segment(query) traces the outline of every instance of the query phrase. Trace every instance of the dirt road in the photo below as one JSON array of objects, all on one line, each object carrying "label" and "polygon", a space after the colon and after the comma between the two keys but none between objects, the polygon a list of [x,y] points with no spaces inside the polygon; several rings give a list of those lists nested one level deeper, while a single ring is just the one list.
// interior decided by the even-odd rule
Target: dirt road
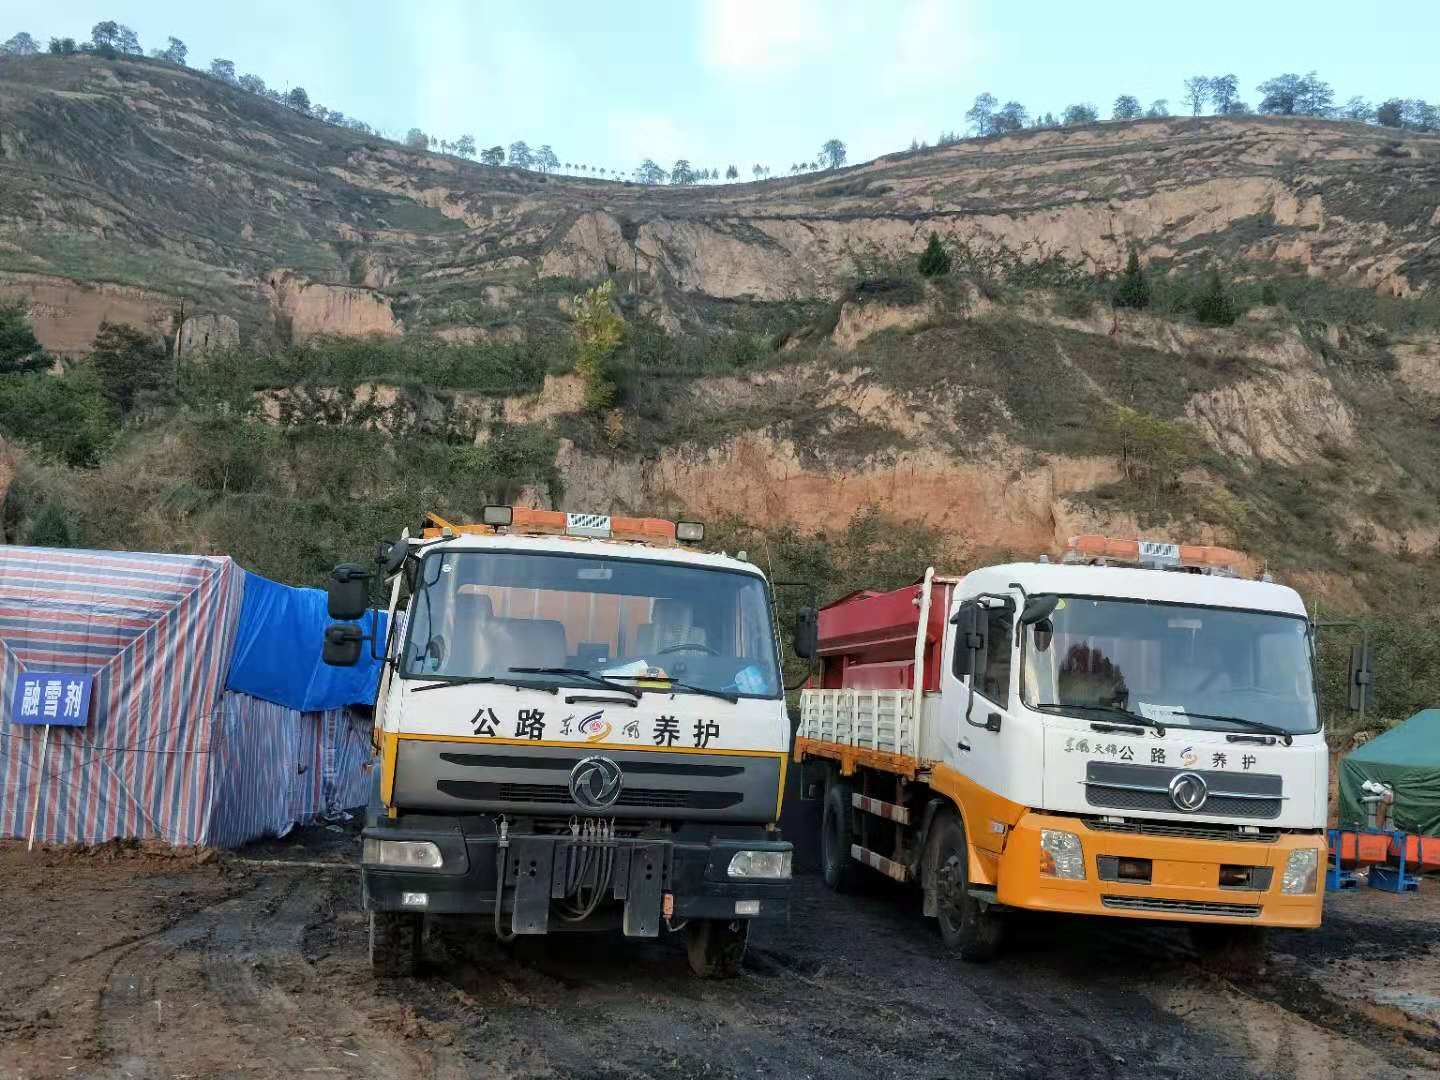
[{"label": "dirt road", "polygon": [[1440,1075],[1440,879],[1418,896],[1396,897],[1364,889],[1332,898],[1322,932],[1277,934],[1267,974],[1244,982],[1218,980],[1200,969],[1182,932],[1120,921],[1026,920],[1005,957],[989,967],[969,967],[942,955],[935,930],[908,896],[879,883],[862,897],[834,897],[814,878],[801,878],[792,922],[759,929],[741,979],[706,984],[689,978],[680,939],[638,944],[601,936],[541,938],[509,950],[465,926],[440,927],[429,946],[436,970],[425,980],[371,981],[349,835],[312,830],[295,841],[208,859],[109,849],[96,853],[25,853],[21,846],[0,846],[0,1078],[420,1077],[689,1078],[1196,1077],[1385,1077]]}]

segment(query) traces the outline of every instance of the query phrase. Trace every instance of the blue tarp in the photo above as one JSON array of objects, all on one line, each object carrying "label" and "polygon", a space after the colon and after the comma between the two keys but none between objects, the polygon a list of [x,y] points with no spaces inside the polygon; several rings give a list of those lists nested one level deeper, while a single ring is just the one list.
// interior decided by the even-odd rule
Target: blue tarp
[{"label": "blue tarp", "polygon": [[[326,609],[326,594],[319,589],[293,588],[246,571],[242,604],[226,688],[303,712],[317,712],[357,704],[373,704],[382,666],[367,646],[362,647],[360,662],[353,668],[329,667],[322,662],[324,631],[331,622]],[[383,613],[376,619],[381,643],[384,639],[386,621]],[[367,615],[363,625],[368,634],[371,618]]]}]

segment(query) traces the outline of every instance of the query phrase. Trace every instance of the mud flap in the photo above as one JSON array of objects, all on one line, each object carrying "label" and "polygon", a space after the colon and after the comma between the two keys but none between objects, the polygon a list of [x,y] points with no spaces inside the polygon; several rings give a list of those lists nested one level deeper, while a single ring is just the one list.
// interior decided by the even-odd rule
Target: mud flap
[{"label": "mud flap", "polygon": [[514,884],[514,896],[511,926],[512,932],[517,935],[542,935],[548,932],[548,918],[550,909],[553,869],[557,845],[548,837],[519,837],[511,840],[510,875]]},{"label": "mud flap", "polygon": [[625,877],[625,903],[623,925],[624,935],[635,937],[658,937],[666,875],[666,845],[633,846],[629,851],[629,873]]}]

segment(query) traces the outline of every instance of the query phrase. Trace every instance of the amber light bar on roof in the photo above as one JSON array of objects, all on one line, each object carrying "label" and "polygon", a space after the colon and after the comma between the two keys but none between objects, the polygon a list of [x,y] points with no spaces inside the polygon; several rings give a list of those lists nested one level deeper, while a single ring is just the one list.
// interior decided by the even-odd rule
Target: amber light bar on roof
[{"label": "amber light bar on roof", "polygon": [[1086,534],[1070,538],[1064,558],[1065,562],[1073,563],[1109,560],[1124,564],[1163,568],[1181,568],[1213,573],[1238,575],[1245,561],[1243,554],[1235,550],[1216,546],[1189,545],[1131,539],[1110,538],[1096,534]]},{"label": "amber light bar on roof", "polygon": [[[555,535],[639,541],[659,546],[673,545],[676,541],[676,523],[664,519],[577,513],[516,507],[511,510],[508,531],[521,534]],[[431,511],[422,535],[427,539],[441,537],[447,529],[456,534],[493,534],[508,526],[481,524],[454,525]]]}]

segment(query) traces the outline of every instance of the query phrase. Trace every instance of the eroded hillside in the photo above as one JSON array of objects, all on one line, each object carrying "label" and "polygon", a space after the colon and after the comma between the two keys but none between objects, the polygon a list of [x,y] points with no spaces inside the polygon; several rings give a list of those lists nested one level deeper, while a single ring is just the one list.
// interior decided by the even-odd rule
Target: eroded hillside
[{"label": "eroded hillside", "polygon": [[[24,298],[43,342],[58,354],[82,355],[102,319],[147,327],[186,356],[214,349],[75,469],[34,445],[14,451],[20,481],[5,509],[8,539],[223,550],[278,576],[302,580],[434,507],[461,515],[487,499],[519,499],[580,509],[699,513],[783,565],[801,565],[797,536],[852,537],[857,553],[883,543],[853,523],[891,522],[889,557],[853,563],[904,578],[924,559],[1049,549],[1090,528],[1236,544],[1332,608],[1381,607],[1429,581],[1440,528],[1440,137],[1300,118],[1174,119],[1036,131],[889,156],[850,169],[751,184],[673,188],[558,178],[418,152],[326,125],[171,65],[46,57],[0,60],[0,294]],[[627,325],[612,410],[587,407],[570,340],[575,293],[608,280]],[[1241,314],[1231,327],[1198,326],[1189,299],[1210,266],[1223,267]],[[1112,308],[1112,279],[1134,247],[1157,291],[1147,312]],[[949,276],[922,281],[914,258],[934,232],[956,258]]]},{"label": "eroded hillside", "polygon": [[43,56],[0,59],[0,262],[6,291],[32,296],[47,345],[76,350],[102,310],[164,321],[175,310],[232,314],[248,334],[370,333],[407,327],[473,335],[525,321],[547,298],[546,282],[614,276],[673,328],[707,319],[707,302],[834,298],[867,252],[917,249],[932,230],[975,246],[1081,259],[1098,269],[1118,269],[1132,243],[1152,262],[1181,265],[1208,258],[1293,262],[1313,272],[1402,295],[1428,287],[1436,276],[1440,138],[1299,118],[1173,119],[1036,131],[887,156],[854,168],[749,184],[672,188],[548,176],[411,150],[320,123],[201,75],[164,65]]}]

